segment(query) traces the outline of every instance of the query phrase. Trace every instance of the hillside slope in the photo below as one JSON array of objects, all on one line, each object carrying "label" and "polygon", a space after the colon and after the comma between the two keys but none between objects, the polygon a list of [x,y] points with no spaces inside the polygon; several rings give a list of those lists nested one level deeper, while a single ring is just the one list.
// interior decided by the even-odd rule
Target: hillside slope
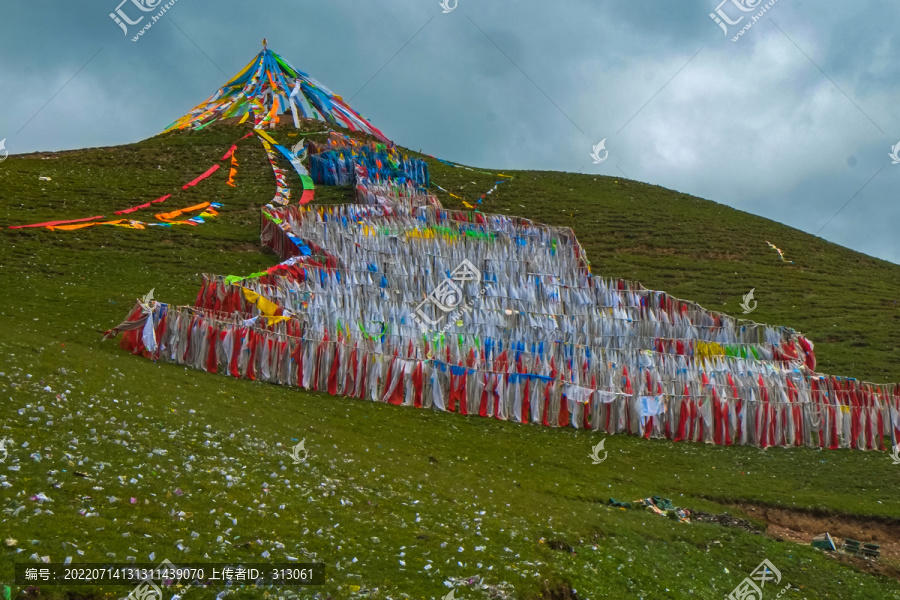
[{"label": "hillside slope", "polygon": [[[212,376],[129,357],[98,334],[121,321],[135,298],[155,287],[157,298],[191,304],[202,272],[247,274],[277,261],[258,247],[259,207],[272,199],[274,181],[263,150],[251,139],[239,142],[237,188],[229,188],[219,176],[179,196],[179,207],[211,199],[224,204],[219,217],[198,228],[137,231],[106,227],[66,233],[2,230],[0,270],[7,292],[0,301],[0,401],[5,402],[4,435],[11,438],[9,486],[3,493],[5,530],[19,545],[2,552],[4,568],[36,551],[58,562],[80,550],[93,560],[131,556],[188,561],[259,558],[266,549],[276,558],[313,552],[330,567],[327,591],[338,598],[378,588],[370,597],[441,597],[451,579],[474,576],[526,598],[577,589],[580,598],[722,598],[767,557],[793,586],[787,598],[849,598],[845,590],[886,598],[897,588],[896,558],[882,561],[881,575],[864,574],[865,565],[840,564],[807,547],[781,544],[747,531],[704,523],[682,524],[647,513],[604,507],[610,496],[624,501],[660,494],[680,505],[720,513],[730,505],[778,506],[808,515],[852,515],[887,532],[900,530],[900,508],[895,497],[900,471],[883,453],[710,447],[612,436],[607,442],[610,459],[596,466],[587,457],[598,436],[414,411]],[[795,327],[815,341],[820,371],[880,381],[899,381],[900,267],[851,251],[768,220],[661,188],[615,178],[547,172],[506,172],[516,177],[487,198],[481,208],[574,228],[598,275],[634,279],[711,308],[739,315],[741,296],[754,287],[759,304],[753,319]],[[207,169],[245,130],[223,123],[198,132],[168,134],[128,146],[11,158],[0,166],[0,222],[6,225],[111,213],[165,194]],[[495,177],[429,161],[434,182],[471,202],[493,186]],[[284,448],[304,438],[311,457],[306,466],[292,466]],[[351,189],[318,188],[317,202],[347,202]],[[52,498],[51,513],[34,514],[39,491]],[[461,201],[437,191],[446,207],[462,208]],[[781,262],[766,240],[782,249],[791,264]],[[275,134],[291,144],[300,139],[280,130]],[[93,479],[72,478],[74,468]],[[227,487],[225,472],[237,480]]]}]

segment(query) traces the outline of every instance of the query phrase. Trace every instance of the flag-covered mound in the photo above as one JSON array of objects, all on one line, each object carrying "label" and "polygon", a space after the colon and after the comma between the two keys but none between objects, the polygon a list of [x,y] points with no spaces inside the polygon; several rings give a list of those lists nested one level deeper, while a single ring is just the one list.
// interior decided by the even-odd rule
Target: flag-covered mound
[{"label": "flag-covered mound", "polygon": [[269,270],[246,277],[205,276],[194,307],[176,307],[154,302],[139,303],[118,330],[127,332],[122,345],[130,351],[216,373],[367,399],[520,422],[729,445],[845,447],[883,450],[900,431],[900,386],[872,384],[816,374],[812,344],[796,331],[740,320],[629,282],[594,277],[572,230],[543,226],[521,218],[441,209],[380,196],[377,204],[265,207],[262,240],[286,260]]},{"label": "flag-covered mound", "polygon": [[297,69],[276,53],[265,48],[239,74],[229,81],[212,96],[168,127],[166,131],[189,128],[201,129],[218,120],[236,117],[244,121],[251,120],[256,127],[273,124],[279,120],[279,115],[291,112],[296,127],[299,127],[298,115],[307,118],[315,118],[339,125],[353,131],[360,131],[387,142],[385,136],[367,120],[346,104],[344,100],[307,74]]},{"label": "flag-covered mound", "polygon": [[573,233],[505,216],[449,211],[431,207],[349,205],[324,208],[290,206],[266,209],[264,241],[291,258],[265,272],[247,278],[206,276],[194,307],[173,307],[157,303],[138,305],[120,329],[132,329],[122,342],[131,351],[213,372],[367,399],[528,423],[715,443],[839,448],[882,449],[891,443],[891,425],[900,435],[900,389],[816,374],[811,343],[792,330],[738,320],[639,285],[592,276]]},{"label": "flag-covered mound", "polygon": [[[284,261],[264,272],[243,277],[205,275],[194,307],[176,307],[146,299],[138,303],[124,323],[107,333],[125,332],[123,346],[133,353],[227,375],[372,400],[532,424],[729,445],[796,446],[882,450],[900,435],[900,387],[818,374],[812,344],[795,330],[738,319],[633,283],[595,276],[573,231],[510,216],[444,209],[428,189],[430,178],[426,162],[402,154],[393,144],[370,144],[333,132],[327,144],[292,152],[258,128],[273,168],[279,193],[263,211],[261,240]],[[260,126],[299,96],[278,97],[292,86],[306,94],[301,75],[266,49],[251,66],[187,121],[198,126],[246,109]],[[317,207],[306,204],[314,198],[312,183],[354,186],[357,204]],[[301,205],[293,204],[275,148],[307,183]],[[268,99],[267,113],[247,98]],[[309,174],[300,161],[309,156]]]}]

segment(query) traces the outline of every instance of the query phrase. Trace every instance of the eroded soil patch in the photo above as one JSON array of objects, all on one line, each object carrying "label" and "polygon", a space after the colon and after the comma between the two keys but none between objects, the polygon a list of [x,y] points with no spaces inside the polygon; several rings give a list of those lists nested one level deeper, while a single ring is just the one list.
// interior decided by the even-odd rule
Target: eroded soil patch
[{"label": "eroded soil patch", "polygon": [[881,557],[894,561],[900,561],[900,521],[896,521],[868,519],[844,515],[815,515],[807,512],[769,506],[741,503],[733,506],[742,510],[752,517],[767,524],[766,534],[779,539],[801,543],[810,543],[815,535],[827,532],[834,537],[847,538],[864,542],[879,544],[881,548]]},{"label": "eroded soil patch", "polygon": [[834,553],[828,553],[838,561],[855,566],[862,571],[889,576],[900,580],[900,520],[891,520],[869,519],[845,515],[819,515],[803,511],[746,503],[731,505],[740,509],[752,518],[766,523],[766,535],[775,539],[802,544],[810,544],[815,535],[827,532],[834,538],[846,538],[880,545],[880,559],[872,560]]}]

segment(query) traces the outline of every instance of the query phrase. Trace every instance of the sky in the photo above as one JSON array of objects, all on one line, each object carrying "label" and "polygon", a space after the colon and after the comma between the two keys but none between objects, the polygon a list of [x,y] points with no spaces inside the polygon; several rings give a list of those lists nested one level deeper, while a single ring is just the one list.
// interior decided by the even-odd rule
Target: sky
[{"label": "sky", "polygon": [[[894,195],[900,179],[900,30],[900,3],[883,0],[678,0],[569,0],[559,3],[531,0],[381,0],[124,0],[82,0],[78,2],[0,2],[0,138],[10,154],[126,144],[153,136],[210,95],[258,54],[264,36],[272,49],[340,95],[398,144],[452,161],[485,168],[558,170],[624,177],[688,193],[769,218],[867,254],[900,264],[900,209]],[[167,2],[172,6],[135,42],[131,40]],[[119,25],[109,16],[118,10],[137,25]]]}]

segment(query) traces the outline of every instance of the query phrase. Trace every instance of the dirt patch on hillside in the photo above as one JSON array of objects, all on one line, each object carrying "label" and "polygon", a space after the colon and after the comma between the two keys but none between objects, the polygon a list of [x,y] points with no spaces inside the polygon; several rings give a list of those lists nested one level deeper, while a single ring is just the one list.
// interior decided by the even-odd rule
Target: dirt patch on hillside
[{"label": "dirt patch on hillside", "polygon": [[814,536],[826,532],[835,537],[846,538],[880,545],[881,557],[892,561],[900,562],[900,521],[867,519],[842,515],[817,515],[806,512],[782,508],[741,503],[734,506],[744,511],[753,518],[767,523],[766,534],[774,538],[792,542],[809,544]]},{"label": "dirt patch on hillside", "polygon": [[714,523],[726,527],[742,529],[751,533],[762,534],[777,540],[810,546],[814,536],[827,532],[838,542],[840,537],[861,542],[879,544],[881,553],[878,559],[863,558],[837,552],[824,552],[828,557],[866,573],[890,577],[900,582],[900,520],[887,518],[869,518],[847,515],[820,513],[749,503],[729,503],[718,500],[727,506],[741,510],[751,517],[752,521],[725,514],[713,514],[700,511],[692,511],[692,522]]},{"label": "dirt patch on hillside", "polygon": [[551,540],[547,542],[547,547],[553,550],[562,551],[575,554],[575,550],[573,546],[564,541],[560,540]]},{"label": "dirt patch on hillside", "polygon": [[692,522],[701,522],[718,524],[722,526],[742,529],[751,533],[763,533],[763,529],[748,520],[735,517],[727,513],[719,514],[714,514],[696,510],[692,510],[690,516]]},{"label": "dirt patch on hillside", "polygon": [[542,600],[579,600],[579,597],[569,584],[564,582],[556,582],[552,583],[545,579],[543,583],[543,587],[539,598]]}]

